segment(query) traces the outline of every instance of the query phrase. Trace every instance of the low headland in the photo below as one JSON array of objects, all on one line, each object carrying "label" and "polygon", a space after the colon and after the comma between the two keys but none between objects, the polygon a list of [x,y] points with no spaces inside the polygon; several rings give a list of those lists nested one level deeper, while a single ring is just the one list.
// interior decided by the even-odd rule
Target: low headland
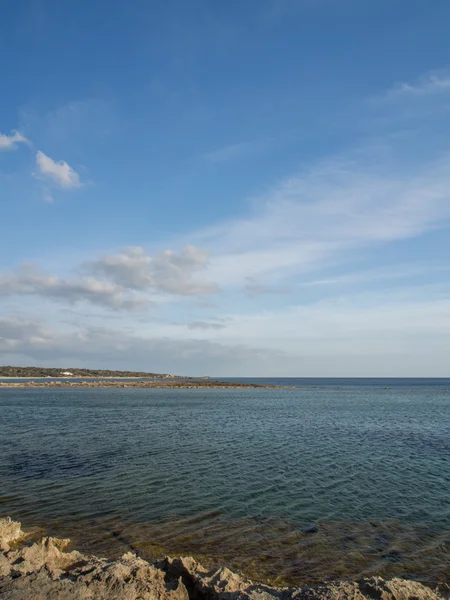
[{"label": "low headland", "polygon": [[136,388],[171,389],[202,389],[209,388],[217,389],[222,388],[226,389],[243,388],[282,388],[287,386],[279,386],[262,384],[230,382],[210,380],[192,379],[180,379],[174,380],[143,380],[135,381],[127,380],[126,382],[114,380],[95,381],[59,381],[33,381],[11,382],[0,382],[0,389],[7,388],[49,388],[53,389],[64,388]]},{"label": "low headland", "polygon": [[80,377],[99,378],[175,378],[178,376],[165,373],[158,373],[139,371],[117,370],[94,369],[65,367],[49,367],[27,366],[23,367],[19,366],[0,366],[0,378],[41,378],[50,377],[54,378],[67,377],[82,378]]},{"label": "low headland", "polygon": [[387,581],[379,577],[364,578],[354,582],[337,582],[293,588],[269,586],[249,579],[225,567],[208,570],[192,557],[167,557],[151,564],[130,551],[115,561],[83,554],[75,550],[67,551],[71,540],[46,537],[36,540],[36,532],[23,532],[21,524],[8,518],[0,518],[0,597],[4,600],[41,600],[56,599],[89,600],[351,600],[441,600],[448,597],[449,584],[433,590],[417,582],[396,578]]},{"label": "low headland", "polygon": [[147,372],[72,368],[51,368],[0,366],[0,379],[21,379],[25,381],[0,381],[0,388],[84,388],[88,387],[95,388],[169,388],[174,389],[227,388],[279,388],[284,386],[214,380],[207,376],[200,377],[186,376]]}]

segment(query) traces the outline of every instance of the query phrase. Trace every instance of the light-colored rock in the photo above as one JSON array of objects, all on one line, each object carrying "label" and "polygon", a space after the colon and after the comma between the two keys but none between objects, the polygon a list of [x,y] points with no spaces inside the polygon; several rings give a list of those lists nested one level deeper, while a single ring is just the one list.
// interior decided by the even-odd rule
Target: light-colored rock
[{"label": "light-colored rock", "polygon": [[311,588],[304,588],[297,593],[292,594],[292,600],[341,600],[345,599],[360,600],[436,600],[442,597],[430,589],[416,582],[404,580],[397,578],[387,581],[379,577],[373,577],[355,582],[346,582],[334,584],[325,584]]},{"label": "light-colored rock", "polygon": [[67,570],[72,565],[83,559],[83,556],[78,552],[65,553],[64,550],[71,540],[65,539],[62,540],[50,537],[46,537],[28,547],[23,548],[12,556],[13,561],[11,567],[14,572],[25,574],[36,572],[44,566],[48,565],[54,569]]},{"label": "light-colored rock", "polygon": [[191,598],[207,600],[347,600],[442,600],[442,596],[419,583],[397,578],[387,581],[379,577],[370,578],[354,582],[328,583],[316,586],[297,588],[287,588],[273,587],[252,581],[226,568],[209,571],[191,557],[166,559],[166,569],[174,576],[182,576],[183,580],[189,582],[188,588],[191,593]]},{"label": "light-colored rock", "polygon": [[24,535],[21,529],[21,523],[12,521],[10,517],[0,518],[0,551],[7,552],[9,551],[10,547],[9,543],[20,539]]},{"label": "light-colored rock", "polygon": [[3,553],[1,554],[0,555],[0,577],[4,577],[9,575],[11,571],[10,561],[8,559],[4,553]]}]

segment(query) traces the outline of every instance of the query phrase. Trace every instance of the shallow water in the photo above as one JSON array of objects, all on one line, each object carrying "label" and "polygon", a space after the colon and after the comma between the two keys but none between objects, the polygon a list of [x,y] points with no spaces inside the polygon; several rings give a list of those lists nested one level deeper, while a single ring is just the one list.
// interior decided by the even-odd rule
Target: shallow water
[{"label": "shallow water", "polygon": [[206,389],[202,390],[126,389],[0,389],[0,513],[21,519],[25,526],[43,525],[53,533],[70,537],[83,549],[113,556],[131,547],[149,559],[168,552],[196,555],[240,569],[252,576],[293,584],[373,574],[388,576],[399,574],[428,582],[450,579],[450,380],[313,380],[271,380],[275,383],[297,385],[291,389]]}]

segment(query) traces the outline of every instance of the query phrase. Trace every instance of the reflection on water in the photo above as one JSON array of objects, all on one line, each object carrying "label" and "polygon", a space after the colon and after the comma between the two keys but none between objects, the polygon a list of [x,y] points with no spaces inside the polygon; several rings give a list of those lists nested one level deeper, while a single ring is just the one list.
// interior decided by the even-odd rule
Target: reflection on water
[{"label": "reflection on water", "polygon": [[18,389],[0,390],[0,513],[21,520],[25,527],[40,526],[44,532],[72,538],[76,548],[111,557],[133,549],[147,559],[167,554],[194,554],[204,562],[225,564],[256,578],[298,585],[328,579],[402,575],[428,583],[450,580],[450,410],[449,381],[417,383],[390,382],[389,390],[365,381],[341,387],[317,384],[318,388],[233,390],[66,389],[62,390]]}]

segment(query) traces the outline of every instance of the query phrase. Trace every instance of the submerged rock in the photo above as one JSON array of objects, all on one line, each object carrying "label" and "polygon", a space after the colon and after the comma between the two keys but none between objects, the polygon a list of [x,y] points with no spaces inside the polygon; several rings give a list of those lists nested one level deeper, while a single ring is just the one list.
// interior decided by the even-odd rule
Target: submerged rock
[{"label": "submerged rock", "polygon": [[26,537],[19,524],[7,518],[0,521],[0,597],[4,600],[42,600],[46,599],[95,600],[345,600],[442,600],[442,595],[418,583],[397,578],[387,581],[377,577],[353,582],[333,583],[301,588],[278,588],[254,582],[226,568],[208,571],[192,557],[170,558],[151,564],[130,552],[115,560],[108,560],[82,554],[76,551],[66,552],[69,541],[46,537],[30,545],[19,544]]}]

